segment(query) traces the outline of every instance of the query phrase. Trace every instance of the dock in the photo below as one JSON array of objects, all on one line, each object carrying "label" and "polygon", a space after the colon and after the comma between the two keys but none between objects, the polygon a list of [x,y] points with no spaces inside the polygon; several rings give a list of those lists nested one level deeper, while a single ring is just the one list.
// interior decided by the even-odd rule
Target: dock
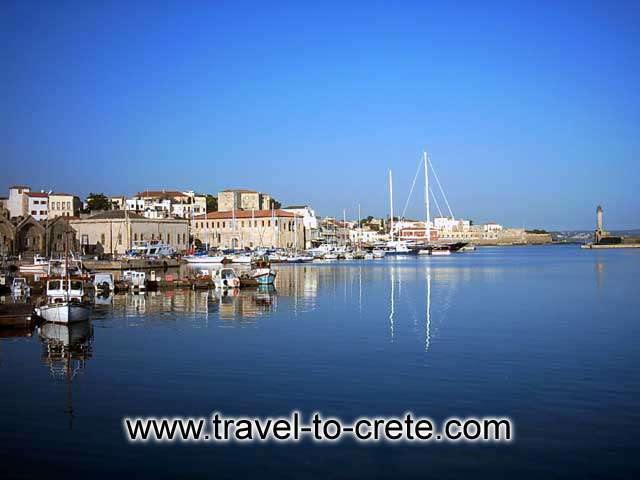
[{"label": "dock", "polygon": [[180,260],[172,258],[165,258],[163,259],[138,259],[106,260],[84,260],[83,263],[85,268],[91,271],[102,270],[161,270],[180,266]]},{"label": "dock", "polygon": [[27,303],[0,303],[0,329],[28,329],[35,325],[35,319],[33,313],[33,304]]}]

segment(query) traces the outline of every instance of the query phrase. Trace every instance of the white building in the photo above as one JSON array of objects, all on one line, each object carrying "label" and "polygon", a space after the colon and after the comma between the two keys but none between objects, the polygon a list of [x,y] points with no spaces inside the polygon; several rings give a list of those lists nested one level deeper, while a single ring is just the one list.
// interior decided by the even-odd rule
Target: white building
[{"label": "white building", "polygon": [[47,193],[41,192],[26,192],[25,194],[27,202],[27,209],[26,214],[31,215],[35,220],[39,221],[48,220],[49,201],[49,197]]},{"label": "white building", "polygon": [[289,212],[302,218],[303,225],[305,232],[305,248],[312,248],[312,242],[316,241],[320,238],[319,223],[314,210],[306,205],[292,205],[282,208],[283,211]]},{"label": "white building", "polygon": [[195,216],[206,214],[206,196],[197,194],[192,191],[182,192],[161,190],[163,191],[148,191],[140,192],[125,202],[126,209],[142,215],[147,218],[155,219],[168,218],[179,218],[190,219]]},{"label": "white building", "polygon": [[349,230],[349,237],[351,244],[373,244],[384,241],[388,239],[388,235],[382,233],[378,231],[370,229],[365,227],[366,228],[354,228]]}]

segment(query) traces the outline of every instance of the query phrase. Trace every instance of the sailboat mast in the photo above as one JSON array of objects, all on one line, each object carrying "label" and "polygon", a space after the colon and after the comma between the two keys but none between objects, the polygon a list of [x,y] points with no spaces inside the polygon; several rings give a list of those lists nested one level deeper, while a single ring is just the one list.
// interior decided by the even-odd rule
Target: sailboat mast
[{"label": "sailboat mast", "polygon": [[360,250],[361,246],[361,236],[362,232],[361,217],[361,207],[359,203],[358,206],[358,250]]},{"label": "sailboat mast", "polygon": [[426,149],[423,153],[424,161],[425,187],[425,198],[426,220],[425,230],[426,234],[426,243],[430,242],[430,208],[429,189],[428,166],[427,154]]},{"label": "sailboat mast", "polygon": [[390,238],[392,242],[394,237],[393,234],[393,195],[392,176],[392,172],[390,168],[389,170],[389,185],[390,207]]}]

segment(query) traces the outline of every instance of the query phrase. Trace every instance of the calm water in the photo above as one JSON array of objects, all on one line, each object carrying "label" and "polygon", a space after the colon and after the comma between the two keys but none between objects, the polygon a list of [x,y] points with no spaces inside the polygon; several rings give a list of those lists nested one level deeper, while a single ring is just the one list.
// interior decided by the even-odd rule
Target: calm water
[{"label": "calm water", "polygon": [[[30,337],[0,339],[0,458],[4,477],[82,475],[94,478],[125,474],[152,478],[273,477],[282,478],[425,477],[630,478],[640,476],[640,348],[640,251],[584,251],[574,246],[491,248],[444,258],[416,258],[279,266],[275,292],[246,292],[222,298],[214,292],[175,291],[141,296],[121,295],[97,307],[91,324],[72,329],[41,328]],[[407,410],[440,421],[450,416],[512,416],[517,440],[509,445],[446,444],[398,445],[364,445],[345,440],[339,444],[231,445],[131,445],[123,438],[122,416],[208,416],[214,409],[229,415],[286,415],[293,409],[338,416],[348,421],[363,415],[400,415]],[[68,371],[58,339],[70,335],[73,355]]]}]

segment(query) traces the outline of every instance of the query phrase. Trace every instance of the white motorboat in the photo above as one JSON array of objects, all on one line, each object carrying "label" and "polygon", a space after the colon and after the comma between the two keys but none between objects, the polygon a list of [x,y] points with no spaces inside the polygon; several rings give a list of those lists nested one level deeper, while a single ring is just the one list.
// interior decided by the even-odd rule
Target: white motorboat
[{"label": "white motorboat", "polygon": [[469,244],[464,246],[459,249],[460,252],[467,252],[474,251],[476,250],[476,246],[472,244]]},{"label": "white motorboat", "polygon": [[368,252],[364,254],[363,259],[368,260],[374,259],[374,257],[373,253],[369,252]]},{"label": "white motorboat", "polygon": [[78,279],[73,279],[67,277],[47,280],[46,301],[42,305],[36,306],[35,313],[45,321],[66,324],[84,321],[89,319],[91,311],[90,305],[83,300],[84,292],[83,281]]},{"label": "white motorboat", "polygon": [[150,241],[134,241],[131,249],[124,258],[137,258],[141,257],[150,258],[157,258],[165,256],[171,256],[176,253],[174,248],[169,245],[157,240]]},{"label": "white motorboat", "polygon": [[338,254],[334,252],[327,252],[329,253],[325,253],[323,258],[326,260],[334,260],[338,258]]},{"label": "white motorboat", "polygon": [[226,258],[224,255],[188,255],[181,258],[188,263],[199,264],[221,264],[225,262]]},{"label": "white motorboat", "polygon": [[127,270],[122,273],[122,279],[128,283],[131,290],[146,290],[146,273],[144,272]]},{"label": "white motorboat", "polygon": [[219,289],[237,288],[240,287],[240,279],[232,268],[222,268],[215,273],[213,280],[215,287]]},{"label": "white motorboat", "polygon": [[107,293],[115,291],[115,284],[113,276],[111,273],[97,273],[93,275],[92,274],[91,279],[96,292]]},{"label": "white motorboat", "polygon": [[40,255],[36,254],[34,257],[32,264],[22,265],[19,268],[19,272],[23,274],[38,275],[46,275],[49,271],[49,260],[44,257]]},{"label": "white motorboat", "polygon": [[379,249],[374,249],[372,252],[373,258],[375,259],[379,259],[384,258],[386,254],[385,250]]},{"label": "white motorboat", "polygon": [[30,287],[28,284],[26,279],[21,277],[17,277],[13,279],[11,286],[11,292],[14,297],[26,297],[30,295]]},{"label": "white motorboat", "polygon": [[232,263],[243,264],[251,264],[252,262],[252,255],[248,254],[238,254],[240,255],[235,255],[231,257],[231,259]]}]

